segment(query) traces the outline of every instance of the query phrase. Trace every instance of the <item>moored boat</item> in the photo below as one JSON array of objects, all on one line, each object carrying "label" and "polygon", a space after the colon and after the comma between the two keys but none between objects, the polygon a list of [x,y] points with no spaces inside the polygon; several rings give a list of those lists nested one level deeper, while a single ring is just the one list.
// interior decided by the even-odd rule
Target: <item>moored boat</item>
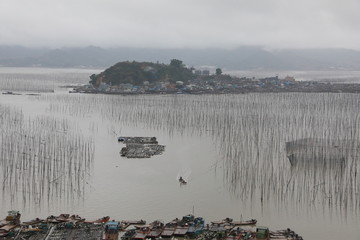
[{"label": "moored boat", "polygon": [[8,211],[8,214],[4,220],[0,221],[0,237],[4,237],[8,235],[10,231],[20,225],[20,221],[21,213],[20,215],[19,211],[13,210],[12,211]]},{"label": "moored boat", "polygon": [[33,219],[29,221],[22,222],[22,225],[33,225],[38,224],[44,221],[45,221],[45,220],[38,218],[34,218],[36,219]]},{"label": "moored boat", "polygon": [[187,184],[186,180],[184,179],[180,176],[179,180],[180,184],[184,184],[182,185]]},{"label": "moored boat", "polygon": [[231,224],[235,226],[239,226],[250,225],[256,225],[257,221],[256,219],[249,219],[251,220],[241,221],[232,221]]},{"label": "moored boat", "polygon": [[163,230],[162,228],[160,229],[154,229],[149,232],[146,236],[146,238],[152,238],[150,239],[159,238],[161,235]]},{"label": "moored boat", "polygon": [[173,226],[167,226],[169,227],[165,227],[162,232],[161,235],[161,237],[166,238],[168,238],[172,237],[175,231],[176,227],[175,226],[171,227]]},{"label": "moored boat", "polygon": [[135,235],[136,231],[135,229],[129,229],[131,230],[127,230],[123,235],[121,238],[123,240],[128,240],[133,239],[131,238]]},{"label": "moored boat", "polygon": [[148,226],[141,226],[143,227],[139,227],[135,230],[135,234],[132,237],[132,239],[142,240],[146,239],[147,236],[150,231],[150,227]]},{"label": "moored boat", "polygon": [[110,217],[109,216],[105,216],[103,217],[93,221],[84,221],[87,223],[107,223],[110,219]]},{"label": "moored boat", "polygon": [[103,236],[102,240],[117,240],[118,238],[120,227],[120,222],[116,221],[110,221],[105,224]]},{"label": "moored boat", "polygon": [[177,226],[173,234],[175,236],[180,236],[178,237],[185,236],[189,229],[189,226],[183,225],[185,226]]},{"label": "moored boat", "polygon": [[211,221],[212,224],[221,224],[230,223],[234,220],[230,218],[225,218],[225,219],[217,221]]},{"label": "moored boat", "polygon": [[269,240],[270,238],[270,232],[268,227],[258,227],[256,230],[256,239],[258,239]]},{"label": "moored boat", "polygon": [[120,229],[123,231],[129,227],[131,225],[145,225],[146,223],[146,221],[145,221],[141,219],[142,220],[122,220],[120,223]]},{"label": "moored boat", "polygon": [[85,222],[85,218],[83,218],[78,215],[71,215],[68,219],[67,221],[73,223],[73,224],[83,222]]},{"label": "moored boat", "polygon": [[149,225],[150,229],[150,230],[146,236],[146,238],[150,238],[152,239],[160,237],[164,227],[164,225],[161,221],[157,220],[153,222]]},{"label": "moored boat", "polygon": [[141,219],[142,220],[124,220],[120,222],[125,223],[126,223],[130,225],[142,225],[146,224],[146,221]]},{"label": "moored boat", "polygon": [[253,233],[250,231],[245,230],[238,227],[230,231],[230,233],[226,236],[225,240],[234,240],[251,239],[255,239],[254,233]]},{"label": "moored boat", "polygon": [[195,237],[202,233],[204,231],[205,223],[204,219],[201,217],[196,217],[189,225],[189,227],[187,233],[190,237]]},{"label": "moored boat", "polygon": [[70,214],[60,214],[57,218],[56,216],[56,220],[60,222],[66,222],[70,220],[69,217],[70,219]]},{"label": "moored boat", "polygon": [[166,224],[161,234],[161,237],[165,238],[169,238],[173,236],[174,233],[177,226],[178,220],[179,219],[174,219],[174,220]]}]

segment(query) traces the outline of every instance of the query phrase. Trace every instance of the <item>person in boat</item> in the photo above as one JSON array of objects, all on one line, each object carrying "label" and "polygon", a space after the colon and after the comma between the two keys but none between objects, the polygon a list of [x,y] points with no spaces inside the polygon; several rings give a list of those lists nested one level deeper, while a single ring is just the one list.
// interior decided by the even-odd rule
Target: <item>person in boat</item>
[{"label": "person in boat", "polygon": [[180,183],[185,184],[187,183],[180,175],[179,181]]}]

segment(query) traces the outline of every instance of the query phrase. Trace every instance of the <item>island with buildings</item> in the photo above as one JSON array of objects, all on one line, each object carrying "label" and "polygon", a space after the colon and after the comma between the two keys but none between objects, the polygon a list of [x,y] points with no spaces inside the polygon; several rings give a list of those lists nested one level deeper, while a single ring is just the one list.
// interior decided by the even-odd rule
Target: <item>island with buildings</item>
[{"label": "island with buildings", "polygon": [[221,67],[216,69],[215,73],[211,74],[209,70],[199,70],[192,67],[186,67],[181,60],[174,59],[168,64],[145,62],[120,62],[100,73],[91,75],[89,84],[79,87],[74,88],[71,92],[92,93],[117,94],[213,94],[236,93],[267,92],[337,92],[360,93],[360,84],[352,83],[333,83],[313,81],[297,81],[294,77],[288,76],[281,78],[277,76],[271,76],[263,78],[247,77],[239,77],[223,74]]}]

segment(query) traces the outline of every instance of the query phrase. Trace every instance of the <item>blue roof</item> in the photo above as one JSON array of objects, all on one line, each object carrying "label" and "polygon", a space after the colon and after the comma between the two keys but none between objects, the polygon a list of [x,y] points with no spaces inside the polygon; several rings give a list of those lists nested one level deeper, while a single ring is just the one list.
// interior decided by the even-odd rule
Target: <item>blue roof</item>
[{"label": "blue roof", "polygon": [[115,221],[109,221],[111,222],[107,222],[106,225],[117,225],[121,222]]}]

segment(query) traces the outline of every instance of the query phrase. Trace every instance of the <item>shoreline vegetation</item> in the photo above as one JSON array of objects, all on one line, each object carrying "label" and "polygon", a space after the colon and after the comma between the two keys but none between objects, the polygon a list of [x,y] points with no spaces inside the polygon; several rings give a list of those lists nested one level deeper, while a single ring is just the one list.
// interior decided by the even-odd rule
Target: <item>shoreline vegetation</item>
[{"label": "shoreline vegetation", "polygon": [[288,76],[281,78],[277,76],[273,76],[262,78],[237,77],[229,75],[223,73],[221,68],[217,68],[214,74],[211,74],[209,70],[198,70],[193,67],[186,67],[181,60],[173,59],[168,65],[164,64],[148,62],[120,62],[100,73],[91,75],[89,84],[74,88],[70,93],[86,93],[119,94],[127,95],[138,94],[224,94],[228,93],[233,94],[240,94],[257,92],[262,93],[293,92],[309,92],[360,93],[360,84],[352,83],[334,83],[311,81],[297,81],[294,77]]}]

